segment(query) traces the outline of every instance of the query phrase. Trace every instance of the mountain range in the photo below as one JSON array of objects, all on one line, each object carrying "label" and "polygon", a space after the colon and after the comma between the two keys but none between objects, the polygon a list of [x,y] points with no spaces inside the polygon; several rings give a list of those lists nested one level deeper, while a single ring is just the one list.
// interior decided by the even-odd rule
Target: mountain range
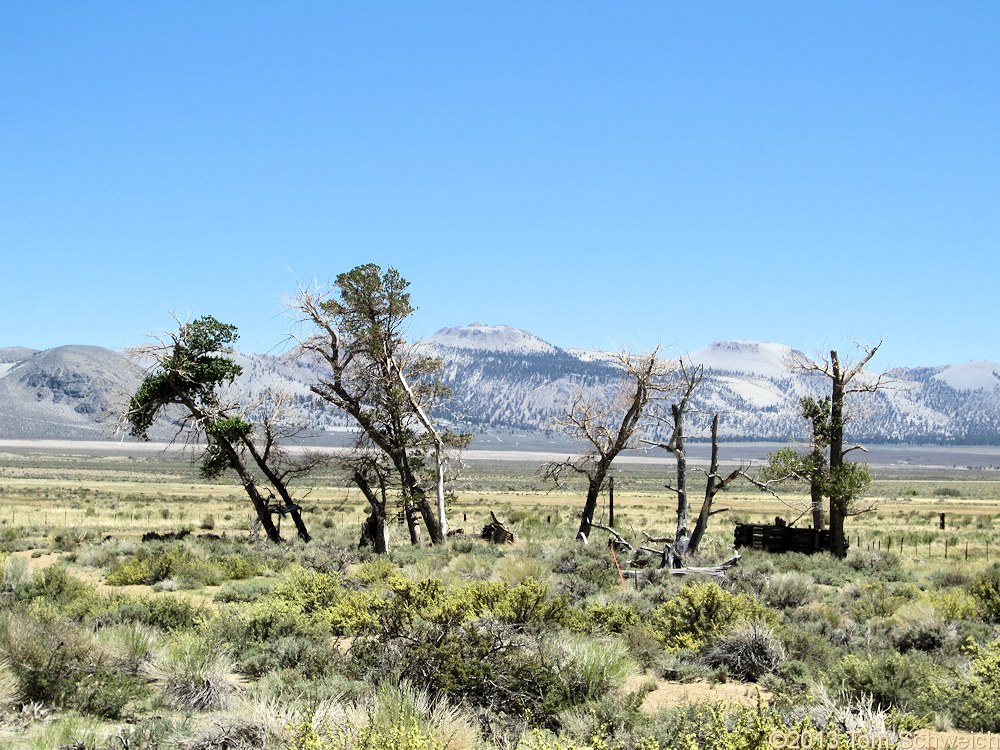
[{"label": "mountain range", "polygon": [[[569,399],[581,391],[608,397],[622,378],[613,353],[556,347],[519,328],[478,324],[446,328],[416,344],[419,352],[443,359],[452,398],[439,409],[438,417],[478,434],[513,431],[551,435],[556,419],[565,412]],[[64,346],[41,351],[18,347],[0,349],[0,439],[100,439],[112,436],[120,410],[143,377],[142,368],[120,352],[92,346]],[[878,442],[1000,444],[1000,362],[973,361],[949,366],[893,369],[883,375],[888,387],[852,399],[847,430],[852,440]],[[802,395],[824,396],[830,384],[822,377],[789,367],[805,356],[782,344],[751,341],[716,342],[684,357],[685,364],[704,366],[704,378],[693,397],[690,435],[702,435],[712,414],[720,413],[720,435],[729,440],[797,441],[805,438],[805,425],[797,410]],[[234,387],[249,397],[271,389],[285,390],[317,433],[333,433],[349,426],[346,418],[317,398],[308,388],[318,374],[310,362],[292,357],[236,353],[244,372]],[[652,425],[651,437],[663,437],[668,427]]]}]

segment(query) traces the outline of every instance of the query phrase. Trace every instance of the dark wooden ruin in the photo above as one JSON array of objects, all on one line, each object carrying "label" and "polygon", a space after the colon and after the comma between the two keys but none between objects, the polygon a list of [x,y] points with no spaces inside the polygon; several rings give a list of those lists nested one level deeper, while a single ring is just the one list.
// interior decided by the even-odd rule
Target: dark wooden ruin
[{"label": "dark wooden ruin", "polygon": [[829,552],[831,548],[831,536],[829,531],[810,528],[796,528],[787,524],[780,516],[773,524],[736,524],[734,534],[734,545],[737,549],[742,548],[761,550],[774,553],[795,552],[810,554],[817,552]]}]

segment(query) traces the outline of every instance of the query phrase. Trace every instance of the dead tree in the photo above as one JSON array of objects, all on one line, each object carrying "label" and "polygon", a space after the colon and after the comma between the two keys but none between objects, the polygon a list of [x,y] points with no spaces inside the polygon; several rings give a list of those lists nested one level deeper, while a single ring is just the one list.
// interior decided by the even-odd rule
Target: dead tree
[{"label": "dead tree", "polygon": [[389,537],[388,509],[391,490],[391,468],[385,465],[383,456],[377,451],[368,449],[362,436],[352,453],[341,460],[341,466],[346,469],[350,480],[362,493],[369,505],[368,514],[362,525],[359,541],[359,547],[370,546],[375,553],[380,554],[388,553],[390,548]]},{"label": "dead tree", "polygon": [[711,428],[711,455],[709,469],[706,476],[706,483],[704,500],[688,546],[688,554],[696,554],[707,527],[710,517],[719,513],[726,512],[726,508],[714,509],[713,505],[716,495],[722,491],[743,474],[742,467],[734,470],[724,477],[719,472],[718,449],[718,436],[719,414],[714,414]]},{"label": "dead tree", "polygon": [[714,415],[711,431],[711,456],[709,468],[706,474],[706,486],[703,502],[693,529],[690,528],[691,507],[688,492],[688,471],[685,438],[685,418],[689,410],[690,399],[704,377],[702,365],[691,369],[681,361],[678,368],[682,381],[680,398],[671,405],[671,435],[667,443],[644,442],[664,449],[674,456],[676,464],[676,484],[666,486],[677,495],[677,523],[673,543],[665,547],[664,560],[670,567],[683,568],[686,556],[696,553],[707,528],[710,517],[722,510],[712,510],[716,495],[741,475],[740,468],[723,477],[719,473],[718,450],[718,414]]},{"label": "dead tree", "polygon": [[[634,545],[614,528],[596,523],[591,523],[592,528],[606,531],[614,538],[609,541],[609,546],[618,552],[625,553],[633,553],[638,557],[630,561],[631,565],[641,570],[623,568],[621,572],[623,577],[637,577],[645,565],[645,558],[639,556],[647,554],[661,558],[661,568],[672,575],[688,575],[693,574],[710,575],[720,577],[724,576],[726,571],[737,565],[742,556],[738,554],[715,566],[695,567],[688,566],[670,567],[669,563],[672,538],[655,538],[643,533],[645,545]],[[661,543],[665,545],[662,549],[656,549],[647,545]]]},{"label": "dead tree", "polygon": [[277,493],[281,501],[279,512],[289,514],[296,528],[297,535],[304,541],[310,541],[311,537],[303,520],[301,504],[293,498],[289,489],[293,481],[332,463],[332,455],[320,451],[308,450],[293,456],[284,446],[308,428],[296,410],[291,407],[292,398],[289,393],[282,391],[266,390],[255,404],[251,404],[246,412],[250,422],[254,425],[257,436],[256,440],[245,439],[242,445],[257,467]]},{"label": "dead tree", "polygon": [[658,359],[658,347],[647,354],[637,357],[624,353],[618,355],[617,362],[622,368],[622,380],[616,391],[610,397],[602,398],[580,393],[574,396],[567,414],[558,423],[568,435],[587,444],[587,450],[577,457],[545,464],[542,469],[544,477],[559,484],[564,473],[569,472],[583,476],[587,482],[587,493],[578,533],[585,539],[589,535],[599,497],[608,479],[613,462],[620,452],[637,444],[648,406],[664,388],[662,381],[669,369]]}]

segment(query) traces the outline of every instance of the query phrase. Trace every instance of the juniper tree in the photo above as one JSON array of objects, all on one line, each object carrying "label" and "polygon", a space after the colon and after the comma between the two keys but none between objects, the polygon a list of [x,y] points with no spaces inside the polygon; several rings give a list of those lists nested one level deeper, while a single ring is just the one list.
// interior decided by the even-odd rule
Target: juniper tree
[{"label": "juniper tree", "polygon": [[[190,444],[203,446],[199,469],[206,478],[216,478],[231,470],[237,475],[252,504],[258,520],[270,540],[280,542],[281,537],[269,510],[274,491],[282,500],[281,511],[290,513],[300,537],[307,541],[310,537],[297,504],[292,499],[287,484],[291,477],[312,468],[319,460],[311,456],[300,462],[291,461],[280,446],[281,426],[281,399],[271,400],[265,410],[258,404],[252,409],[226,397],[224,390],[242,373],[242,368],[231,356],[238,333],[236,326],[223,323],[211,316],[204,316],[193,321],[181,324],[176,332],[167,334],[159,343],[135,349],[132,354],[151,363],[150,372],[129,400],[122,420],[133,436],[144,440],[159,417],[173,419],[175,429],[174,440],[182,438]],[[255,469],[264,475],[263,482],[254,475]],[[259,418],[257,425],[250,415],[255,411]]]},{"label": "juniper tree", "polygon": [[[373,449],[381,452],[393,471],[393,479],[408,514],[418,511],[434,544],[446,541],[447,521],[444,504],[444,475],[447,450],[466,446],[470,436],[439,428],[429,415],[448,392],[442,381],[443,363],[437,359],[420,356],[404,339],[404,326],[414,310],[407,290],[409,283],[392,267],[383,272],[377,264],[366,264],[338,275],[331,290],[300,290],[290,306],[311,331],[300,343],[302,353],[313,356],[323,369],[312,391],[350,416],[361,432],[357,449],[363,453]],[[379,513],[380,495],[373,490],[386,478],[384,473],[371,474],[372,468],[383,464],[367,462],[367,472],[357,473],[353,464],[348,472],[371,504],[374,515]],[[427,480],[433,478],[436,488],[436,509],[430,504]],[[416,543],[415,524],[411,523],[411,542]],[[373,486],[371,477],[380,478]]]},{"label": "juniper tree", "polygon": [[[865,450],[859,445],[845,447],[846,401],[849,394],[872,393],[886,386],[884,375],[870,376],[863,370],[880,348],[880,344],[862,348],[861,356],[856,364],[842,362],[836,350],[831,351],[829,358],[816,361],[804,360],[796,363],[797,369],[822,375],[830,381],[831,396],[817,401],[803,401],[803,412],[810,420],[819,440],[826,443],[828,455],[825,475],[818,469],[811,482],[814,514],[816,503],[815,494],[821,488],[828,499],[831,551],[838,557],[845,557],[848,545],[844,526],[846,517],[867,509],[857,507],[857,502],[872,479],[865,464],[846,461],[848,454],[856,450]],[[816,467],[820,466],[817,455],[813,460]],[[816,449],[814,436],[814,457]]]}]

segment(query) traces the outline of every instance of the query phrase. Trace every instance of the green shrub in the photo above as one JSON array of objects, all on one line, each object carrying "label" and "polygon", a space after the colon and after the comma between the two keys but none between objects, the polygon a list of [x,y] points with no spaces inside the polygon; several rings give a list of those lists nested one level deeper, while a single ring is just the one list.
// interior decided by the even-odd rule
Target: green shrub
[{"label": "green shrub", "polygon": [[785,647],[788,660],[802,663],[810,674],[820,674],[829,669],[830,665],[836,662],[839,656],[831,641],[832,630],[827,622],[822,619],[809,619],[783,623],[778,632]]},{"label": "green shrub", "polygon": [[816,586],[812,578],[802,573],[792,571],[772,575],[764,585],[761,597],[764,602],[769,606],[781,609],[801,606],[813,599]]},{"label": "green shrub", "polygon": [[63,620],[45,621],[12,612],[0,622],[0,649],[17,679],[17,692],[19,699],[25,702],[34,702],[65,709],[71,709],[109,719],[120,719],[129,704],[147,693],[143,681],[136,676],[118,673],[109,667],[101,650],[90,635],[71,623]]},{"label": "green shrub", "polygon": [[629,654],[626,646],[618,640],[612,640],[579,635],[575,636],[563,636],[557,643],[565,655],[564,676],[568,683],[568,691],[576,701],[582,702],[608,695],[616,686],[624,684],[629,678],[638,675],[638,667]]},{"label": "green shrub", "polygon": [[100,598],[94,586],[71,575],[63,565],[52,565],[38,571],[31,576],[30,583],[20,590],[20,599],[41,602],[71,617],[78,619],[92,613],[100,607]]},{"label": "green shrub", "polygon": [[135,596],[118,596],[113,599],[111,605],[95,618],[95,625],[104,626],[120,623],[143,623],[169,632],[192,629],[206,617],[205,608],[194,605],[186,599],[179,597],[162,594],[147,597]]},{"label": "green shrub", "polygon": [[157,632],[149,626],[139,623],[125,623],[102,628],[96,633],[97,640],[106,656],[109,667],[116,672],[123,674],[138,674],[141,666],[151,655],[157,639]]},{"label": "green shrub", "polygon": [[954,498],[961,497],[962,493],[958,488],[952,487],[937,487],[932,494],[936,497],[941,497]]},{"label": "green shrub", "polygon": [[273,598],[289,603],[303,613],[317,612],[337,603],[346,593],[340,583],[340,575],[336,573],[325,573],[307,569],[295,564],[285,571],[279,583],[274,587]]},{"label": "green shrub", "polygon": [[0,595],[10,597],[16,600],[22,600],[26,598],[24,591],[30,585],[32,577],[28,565],[28,561],[22,557],[18,557],[11,555],[4,555],[0,560]]},{"label": "green shrub", "polygon": [[970,672],[961,679],[957,684],[935,691],[941,706],[947,706],[949,714],[957,727],[973,732],[1000,732],[1000,641],[995,641],[987,647],[979,650],[973,659]]},{"label": "green shrub", "polygon": [[[637,750],[656,749],[649,739],[641,739],[641,730],[650,722],[642,707],[647,690],[640,690],[635,692],[621,694],[613,692],[594,698],[584,705],[564,711],[560,716],[560,736],[567,747],[573,741],[597,743],[602,750],[617,748],[633,747]],[[539,733],[528,741],[538,739],[543,735]],[[654,684],[650,683],[644,687],[651,689]]]},{"label": "green shrub", "polygon": [[317,614],[316,620],[328,628],[332,634],[346,636],[380,632],[382,623],[392,633],[400,633],[412,620],[413,612],[392,612],[386,598],[373,591],[350,591],[333,604],[327,607]]},{"label": "green shrub", "polygon": [[541,518],[535,511],[527,509],[516,509],[507,514],[507,522],[512,524],[517,523],[521,523],[526,525],[533,524],[537,524],[541,523]]},{"label": "green shrub", "polygon": [[851,550],[845,561],[848,567],[858,572],[864,573],[868,579],[876,579],[889,582],[906,581],[909,577],[907,571],[903,568],[901,560],[895,553],[888,551],[875,551]]},{"label": "green shrub", "polygon": [[498,714],[529,716],[541,725],[555,726],[557,714],[574,703],[567,681],[568,658],[564,652],[540,640],[517,633],[511,625],[488,620],[463,624],[458,627],[418,626],[407,637],[392,641],[388,646],[375,644],[352,651],[355,659],[373,659],[364,667],[370,673],[386,675],[394,670],[413,684],[425,686],[433,697],[443,696]]},{"label": "green shrub", "polygon": [[897,649],[902,652],[913,650],[929,652],[940,650],[948,643],[956,640],[957,632],[954,626],[940,617],[931,604],[924,602],[903,605],[892,617],[893,624],[890,633],[890,638]]},{"label": "green shrub", "polygon": [[[658,712],[652,719],[651,727],[645,730],[642,738],[647,744],[634,746],[662,750],[764,750],[770,748],[812,748],[816,750],[847,750],[856,746],[857,739],[832,723],[817,728],[809,721],[787,721],[777,709],[767,706],[760,700],[756,706],[749,706],[721,702],[685,704]],[[604,747],[595,743],[589,747]]]},{"label": "green shrub", "polygon": [[272,595],[276,584],[271,580],[256,580],[252,581],[243,581],[235,583],[225,583],[213,596],[213,601],[224,603],[243,603],[252,602]]},{"label": "green shrub", "polygon": [[932,571],[929,577],[931,582],[936,589],[945,589],[957,587],[967,587],[971,582],[973,577],[966,570],[952,567],[948,567],[940,570]]},{"label": "green shrub", "polygon": [[294,734],[290,747],[294,750],[412,750],[455,750],[472,747],[478,741],[479,729],[477,719],[466,711],[441,700],[432,702],[428,694],[404,684],[381,684],[369,695],[352,704],[329,704],[322,706],[308,722],[301,722],[293,726]]},{"label": "green shrub", "polygon": [[650,620],[650,625],[668,649],[698,649],[712,637],[720,634],[737,622],[751,620],[775,621],[777,613],[768,609],[758,601],[744,594],[731,594],[713,582],[693,582],[683,587],[676,595],[653,610]]},{"label": "green shrub", "polygon": [[106,583],[113,586],[138,585],[151,585],[169,579],[190,581],[202,585],[216,585],[224,578],[220,569],[206,558],[199,555],[186,545],[176,544],[163,551],[152,551],[144,549],[117,564],[106,576]]},{"label": "green shrub", "polygon": [[533,624],[550,626],[564,623],[570,615],[568,604],[564,597],[551,595],[548,587],[532,578],[527,578],[515,586],[507,588],[499,599],[488,606],[494,616],[507,622],[524,625]]},{"label": "green shrub", "polygon": [[977,600],[983,618],[989,622],[1000,623],[1000,566],[994,564],[975,578],[969,588],[970,593]]},{"label": "green shrub", "polygon": [[946,620],[951,622],[976,619],[980,613],[980,600],[963,589],[957,588],[951,588],[938,591],[933,591],[928,594],[928,600],[937,612]]},{"label": "green shrub", "polygon": [[553,559],[553,572],[558,574],[556,589],[558,593],[565,594],[571,602],[578,602],[602,590],[608,590],[620,585],[620,580],[612,559],[606,546],[595,544],[591,545],[575,544],[564,549]]},{"label": "green shrub", "polygon": [[242,554],[223,555],[216,562],[221,569],[223,578],[230,580],[242,580],[254,577],[261,574],[265,568],[261,561]]},{"label": "green shrub", "polygon": [[398,576],[392,576],[389,591],[359,590],[342,592],[336,600],[317,613],[317,619],[337,635],[377,634],[392,637],[402,636],[421,622],[443,625],[456,625],[488,615],[504,622],[525,626],[555,625],[567,622],[573,614],[563,597],[552,595],[547,587],[530,578],[514,586],[495,581],[474,581],[448,590],[440,579],[430,578],[414,581]]},{"label": "green shrub", "polygon": [[235,650],[252,643],[263,643],[283,637],[305,637],[315,640],[322,638],[324,634],[320,623],[290,603],[277,599],[268,598],[246,604],[228,605],[218,611],[205,625],[204,631],[222,644],[230,644]]},{"label": "green shrub", "polygon": [[915,592],[907,586],[899,586],[876,580],[865,581],[848,586],[845,592],[850,601],[848,607],[850,613],[853,619],[858,622],[866,622],[878,618],[889,618],[902,606],[912,598]]},{"label": "green shrub", "polygon": [[361,562],[350,572],[349,579],[364,586],[371,586],[378,584],[393,585],[405,579],[398,567],[388,559],[380,556]]},{"label": "green shrub", "polygon": [[273,569],[278,569],[281,564],[285,562],[298,564],[308,569],[323,573],[343,573],[356,563],[369,557],[372,553],[354,545],[346,545],[330,540],[315,540],[309,544],[296,547],[289,551],[285,551],[271,550],[264,551],[262,559]]},{"label": "green shrub", "polygon": [[945,681],[925,655],[914,652],[905,654],[889,651],[875,654],[859,655],[849,654],[844,657],[832,676],[840,681],[847,692],[855,698],[871,696],[875,703],[884,707],[894,706],[904,710],[919,712],[932,706],[928,698],[929,685]]},{"label": "green shrub", "polygon": [[314,680],[342,668],[343,657],[328,640],[320,640],[299,635],[286,635],[261,643],[246,644],[236,652],[235,666],[238,671],[250,678],[255,679],[279,670],[293,670],[303,679]]},{"label": "green shrub", "polygon": [[824,554],[816,554],[808,555],[801,553],[786,553],[781,556],[782,570],[786,572],[791,571],[802,573],[810,577],[818,584],[830,586],[839,586],[856,578],[856,572],[843,560],[833,556]]},{"label": "green shrub", "polygon": [[583,612],[590,626],[595,629],[609,633],[622,633],[641,624],[642,620],[638,611],[634,608],[622,602],[611,602],[606,604],[592,603],[584,607]]}]

